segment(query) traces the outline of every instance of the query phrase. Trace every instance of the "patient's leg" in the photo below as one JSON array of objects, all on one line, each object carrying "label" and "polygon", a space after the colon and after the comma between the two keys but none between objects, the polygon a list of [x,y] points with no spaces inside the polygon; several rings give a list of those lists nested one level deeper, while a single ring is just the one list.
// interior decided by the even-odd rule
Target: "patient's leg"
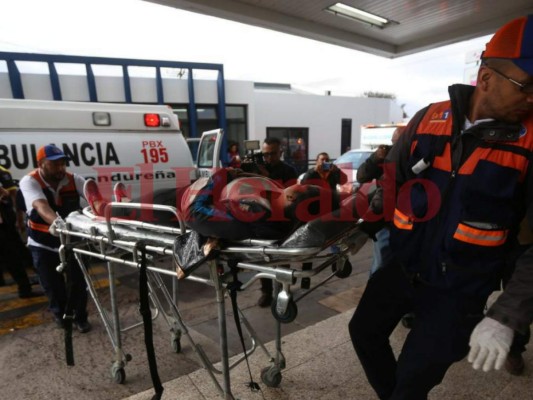
[{"label": "patient's leg", "polygon": [[97,216],[104,216],[105,208],[108,202],[104,200],[99,190],[97,183],[92,179],[87,179],[84,185],[83,190],[85,198],[89,204],[93,212]]},{"label": "patient's leg", "polygon": [[[204,257],[206,257],[217,247],[219,243],[218,239],[214,238],[208,238],[207,240],[202,247],[202,252]],[[176,259],[174,259],[174,263],[178,279],[182,279],[186,277],[187,275],[185,270],[178,264]]]},{"label": "patient's leg", "polygon": [[129,196],[125,186],[122,182],[117,182],[114,187],[113,190],[114,195],[116,203],[117,202],[131,202],[131,198]]}]

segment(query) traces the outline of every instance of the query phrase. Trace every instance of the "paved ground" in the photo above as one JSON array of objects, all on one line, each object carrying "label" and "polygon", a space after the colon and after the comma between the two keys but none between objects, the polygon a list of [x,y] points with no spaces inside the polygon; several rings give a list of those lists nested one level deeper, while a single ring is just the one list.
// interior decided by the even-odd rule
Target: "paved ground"
[{"label": "paved ground", "polygon": [[[138,327],[123,334],[123,349],[133,357],[126,367],[126,382],[121,385],[113,382],[110,371],[113,360],[112,346],[92,303],[90,307],[94,330],[87,334],[74,333],[75,367],[66,367],[62,332],[51,322],[42,298],[18,301],[15,287],[0,288],[0,398],[16,400],[116,400],[150,400],[154,394],[147,365],[142,332]],[[282,348],[287,361],[279,388],[266,387],[261,380],[261,370],[270,364],[266,356],[260,349],[250,356],[250,362],[253,379],[261,385],[261,393],[251,393],[244,383],[250,380],[245,364],[241,363],[231,371],[231,390],[237,400],[377,400],[353,352],[346,327],[366,283],[371,256],[371,243],[350,259],[355,269],[349,278],[333,279],[298,302],[298,316],[294,322],[282,325]],[[503,371],[485,373],[474,371],[465,360],[453,365],[442,383],[430,393],[429,400],[528,400],[533,398],[533,351],[529,350],[524,354],[527,366],[524,376],[514,377]],[[201,365],[191,345],[182,337],[182,353],[176,354],[172,348],[169,330],[162,317],[154,321],[155,344],[159,373],[165,389],[163,400],[217,400],[221,398],[207,372]],[[180,284],[179,309],[194,340],[200,344],[213,363],[219,360],[217,319],[213,289],[203,284],[187,281]],[[259,285],[255,285],[238,295],[240,307],[270,352],[274,352],[275,323],[269,309],[259,309],[255,304],[260,292]],[[122,325],[138,322],[137,305],[136,274],[126,270],[117,277]],[[230,353],[235,360],[242,352],[232,321],[228,318]],[[98,291],[105,304],[108,293],[105,269],[93,268],[100,287]],[[400,325],[391,337],[391,346],[398,352],[408,330]],[[313,279],[322,277],[325,272]]]},{"label": "paved ground", "polygon": [[[13,400],[53,399],[102,400],[120,399],[149,389],[152,385],[147,366],[142,330],[138,328],[132,329],[123,335],[123,350],[133,358],[125,367],[126,381],[122,385],[112,382],[110,370],[114,358],[112,345],[92,301],[90,307],[90,319],[95,329],[87,334],[74,333],[75,367],[66,366],[62,332],[52,323],[43,298],[32,299],[21,302],[16,298],[16,288],[9,287],[0,289],[0,393]],[[298,302],[298,316],[294,322],[282,325],[282,335],[285,336],[308,327],[353,308],[365,284],[371,259],[371,244],[369,243],[351,259],[354,269],[350,277],[343,279],[334,278]],[[205,352],[214,363],[220,359],[218,344],[219,336],[214,291],[210,286],[185,280],[179,287],[179,310],[194,340],[201,345]],[[185,338],[181,339],[182,351],[179,355],[172,350],[170,330],[162,317],[154,320],[154,340],[160,377],[163,382],[186,376],[201,368],[198,358]],[[255,304],[260,293],[258,283],[239,294],[239,305],[262,341],[266,343],[275,338],[275,325],[270,310],[258,308]],[[137,275],[125,269],[118,277],[118,293],[123,327],[141,321],[138,314]],[[92,271],[98,279],[100,299],[106,304],[109,297],[104,267],[97,267]],[[242,352],[232,319],[228,319],[229,348],[231,356]],[[328,269],[312,279],[313,284],[327,275]],[[230,303],[226,300],[226,306],[230,310]]]}]

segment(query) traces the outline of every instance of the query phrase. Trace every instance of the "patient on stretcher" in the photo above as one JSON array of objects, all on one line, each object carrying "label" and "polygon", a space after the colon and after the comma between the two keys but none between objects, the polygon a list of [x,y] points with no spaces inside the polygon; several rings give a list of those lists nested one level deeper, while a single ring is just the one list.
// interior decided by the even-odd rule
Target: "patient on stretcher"
[{"label": "patient on stretcher", "polygon": [[295,185],[285,188],[272,179],[228,168],[219,170],[211,178],[197,181],[186,190],[181,200],[181,209],[188,227],[204,236],[230,240],[240,240],[249,238],[278,240],[287,236],[300,224],[316,218],[338,207],[338,201],[331,205],[331,193],[323,188],[311,185]]},{"label": "patient on stretcher", "polygon": [[[285,188],[272,179],[229,168],[219,169],[211,178],[201,178],[186,189],[182,197],[179,209],[186,225],[192,231],[176,240],[173,253],[186,253],[189,259],[178,262],[178,276],[184,276],[184,270],[206,260],[217,246],[219,241],[232,241],[248,239],[277,240],[287,247],[320,246],[330,239],[337,237],[342,231],[354,226],[359,217],[358,209],[367,210],[368,202],[365,196],[351,196],[340,203],[337,196],[332,194],[328,189],[312,185],[295,185]],[[85,193],[95,215],[103,215],[106,203],[99,194],[97,184],[93,181],[87,187],[93,193]],[[299,228],[304,234],[290,235]],[[362,201],[361,205],[356,205],[357,201]]]}]

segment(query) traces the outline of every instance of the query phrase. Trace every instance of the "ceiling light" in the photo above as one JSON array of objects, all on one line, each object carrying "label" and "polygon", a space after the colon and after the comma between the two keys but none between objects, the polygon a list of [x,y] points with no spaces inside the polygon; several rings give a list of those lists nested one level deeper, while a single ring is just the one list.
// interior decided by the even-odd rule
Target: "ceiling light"
[{"label": "ceiling light", "polygon": [[324,10],[334,14],[352,19],[375,26],[382,28],[393,21],[384,18],[364,11],[347,5],[342,3],[335,3]]}]

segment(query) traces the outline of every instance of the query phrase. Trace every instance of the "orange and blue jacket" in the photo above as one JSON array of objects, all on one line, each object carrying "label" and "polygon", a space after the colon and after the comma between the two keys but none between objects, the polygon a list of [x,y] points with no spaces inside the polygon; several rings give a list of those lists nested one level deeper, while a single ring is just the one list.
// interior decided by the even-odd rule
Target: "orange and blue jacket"
[{"label": "orange and blue jacket", "polygon": [[528,205],[526,199],[529,179],[533,147],[533,117],[519,124],[503,123],[495,120],[479,123],[462,132],[469,98],[474,88],[462,85],[455,85],[450,88],[451,100],[429,105],[417,126],[411,127],[411,139],[405,141],[408,155],[398,166],[403,169],[403,180],[397,194],[391,233],[391,246],[405,270],[423,282],[444,289],[457,289],[470,295],[487,295],[496,287],[522,218]]},{"label": "orange and blue jacket", "polygon": [[[48,186],[41,177],[38,170],[34,170],[29,175],[38,181],[51,208],[63,218],[72,212],[80,208],[80,197],[77,191],[73,174],[67,172],[68,184],[62,187],[59,192],[59,197],[57,203],[54,197],[54,193],[50,190]],[[50,234],[48,230],[50,225],[39,215],[36,209],[32,209],[28,216],[28,220],[27,224],[29,236],[34,240],[39,243],[52,248],[58,248],[60,245],[60,239]]]}]

